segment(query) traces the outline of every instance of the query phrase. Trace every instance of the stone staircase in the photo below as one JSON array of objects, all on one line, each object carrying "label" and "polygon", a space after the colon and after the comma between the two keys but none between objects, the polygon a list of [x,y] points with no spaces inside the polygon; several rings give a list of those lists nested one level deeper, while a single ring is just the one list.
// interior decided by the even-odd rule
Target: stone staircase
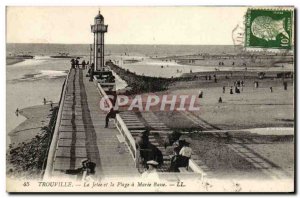
[{"label": "stone staircase", "polygon": [[[149,141],[161,151],[163,155],[164,162],[162,166],[158,168],[158,172],[167,172],[170,165],[170,158],[166,151],[165,147],[162,145],[161,140],[165,139],[168,133],[171,133],[172,131],[164,125],[164,123],[159,122],[155,115],[151,115],[152,112],[148,113],[147,112],[145,119],[150,120],[150,119],[154,120],[154,121],[147,123],[153,128],[157,130],[150,130]],[[127,112],[120,112],[120,117],[122,118],[130,132],[135,139],[146,129],[146,125],[135,112],[131,112],[125,111]],[[144,116],[145,113],[141,114]]]}]

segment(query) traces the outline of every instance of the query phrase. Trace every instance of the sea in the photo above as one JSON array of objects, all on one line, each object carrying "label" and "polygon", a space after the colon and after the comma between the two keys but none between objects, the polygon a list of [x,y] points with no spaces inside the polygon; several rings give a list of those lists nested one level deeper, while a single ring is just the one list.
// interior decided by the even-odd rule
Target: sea
[{"label": "sea", "polygon": [[[49,57],[61,53],[67,53],[73,56],[80,56],[82,60],[90,61],[90,44],[18,44],[10,43],[6,45],[6,56],[21,55],[31,55],[35,57],[12,65],[6,65],[6,129],[8,133],[26,119],[21,116],[16,116],[15,112],[17,108],[20,109],[27,107],[43,104],[43,99],[57,103],[61,94],[62,86],[70,66],[70,60],[62,58],[53,58]],[[124,68],[143,75],[166,77],[176,76],[190,72],[191,68],[194,72],[201,71],[213,71],[216,67],[202,66],[193,66],[181,65],[176,62],[171,61],[167,63],[153,58],[157,57],[185,55],[190,55],[206,53],[214,54],[239,53],[241,49],[234,46],[226,45],[131,45],[108,45],[105,45],[105,57],[114,61]],[[126,87],[126,82],[117,77],[117,87],[121,88]],[[136,63],[128,64],[123,60],[133,60],[140,60]],[[163,66],[165,68],[163,72],[160,68]],[[229,66],[227,69],[231,69]]]}]

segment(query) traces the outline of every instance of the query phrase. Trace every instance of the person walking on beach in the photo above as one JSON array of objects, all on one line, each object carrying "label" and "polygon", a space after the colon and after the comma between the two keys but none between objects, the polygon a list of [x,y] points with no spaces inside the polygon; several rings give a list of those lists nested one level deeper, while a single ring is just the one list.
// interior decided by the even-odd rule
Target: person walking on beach
[{"label": "person walking on beach", "polygon": [[43,100],[44,105],[46,105],[46,101],[47,102],[45,97]]},{"label": "person walking on beach", "polygon": [[203,98],[203,91],[201,89],[199,92],[198,98]]},{"label": "person walking on beach", "polygon": [[222,98],[220,96],[218,102],[221,103],[222,103]]},{"label": "person walking on beach", "polygon": [[230,94],[233,94],[233,88],[231,86],[230,90]]},{"label": "person walking on beach", "polygon": [[223,87],[223,93],[225,93],[225,89],[226,89],[224,85]]},{"label": "person walking on beach", "polygon": [[287,85],[288,87],[287,82],[283,82],[284,88],[284,90],[287,90]]},{"label": "person walking on beach", "polygon": [[18,118],[19,113],[19,109],[17,108],[15,112],[15,113]]}]

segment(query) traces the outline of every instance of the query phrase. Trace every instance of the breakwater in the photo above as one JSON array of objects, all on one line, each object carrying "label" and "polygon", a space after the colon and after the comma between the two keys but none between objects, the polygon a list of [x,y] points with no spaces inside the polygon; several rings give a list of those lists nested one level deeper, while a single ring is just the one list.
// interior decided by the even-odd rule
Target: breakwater
[{"label": "breakwater", "polygon": [[153,77],[138,75],[128,70],[123,69],[111,62],[107,62],[106,64],[118,75],[124,80],[126,81],[129,87],[131,87],[130,91],[127,91],[128,94],[135,94],[139,93],[150,92],[163,91],[167,89],[170,84],[174,82],[175,79],[171,78],[170,79],[166,78],[157,77]]},{"label": "breakwater", "polygon": [[245,79],[253,79],[272,78],[270,79],[279,78],[283,78],[284,75],[285,80],[292,79],[294,74],[290,70],[284,71],[272,71],[264,70],[258,71],[252,70],[248,71],[246,70],[224,71],[211,71],[195,72],[185,73],[178,77],[167,78],[159,77],[153,77],[149,76],[139,75],[134,72],[130,71],[119,66],[108,60],[107,65],[121,78],[126,81],[130,89],[125,91],[128,94],[136,94],[141,93],[152,92],[165,91],[171,86],[176,84],[176,82],[181,82],[196,81],[199,83],[214,83],[216,78],[219,82],[219,80],[228,81],[228,79],[236,80]]}]

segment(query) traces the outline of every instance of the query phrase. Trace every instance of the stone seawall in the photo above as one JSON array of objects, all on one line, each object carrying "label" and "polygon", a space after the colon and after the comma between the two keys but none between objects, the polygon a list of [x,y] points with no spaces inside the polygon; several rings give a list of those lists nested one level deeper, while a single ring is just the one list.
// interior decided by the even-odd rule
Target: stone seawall
[{"label": "stone seawall", "polygon": [[108,62],[107,65],[118,75],[124,80],[126,81],[128,85],[132,89],[129,91],[127,91],[127,93],[134,94],[147,92],[151,92],[162,91],[166,90],[171,83],[174,82],[174,79],[163,78],[159,77],[154,77],[144,76],[138,75],[128,70],[123,69],[116,65],[111,62]]}]

